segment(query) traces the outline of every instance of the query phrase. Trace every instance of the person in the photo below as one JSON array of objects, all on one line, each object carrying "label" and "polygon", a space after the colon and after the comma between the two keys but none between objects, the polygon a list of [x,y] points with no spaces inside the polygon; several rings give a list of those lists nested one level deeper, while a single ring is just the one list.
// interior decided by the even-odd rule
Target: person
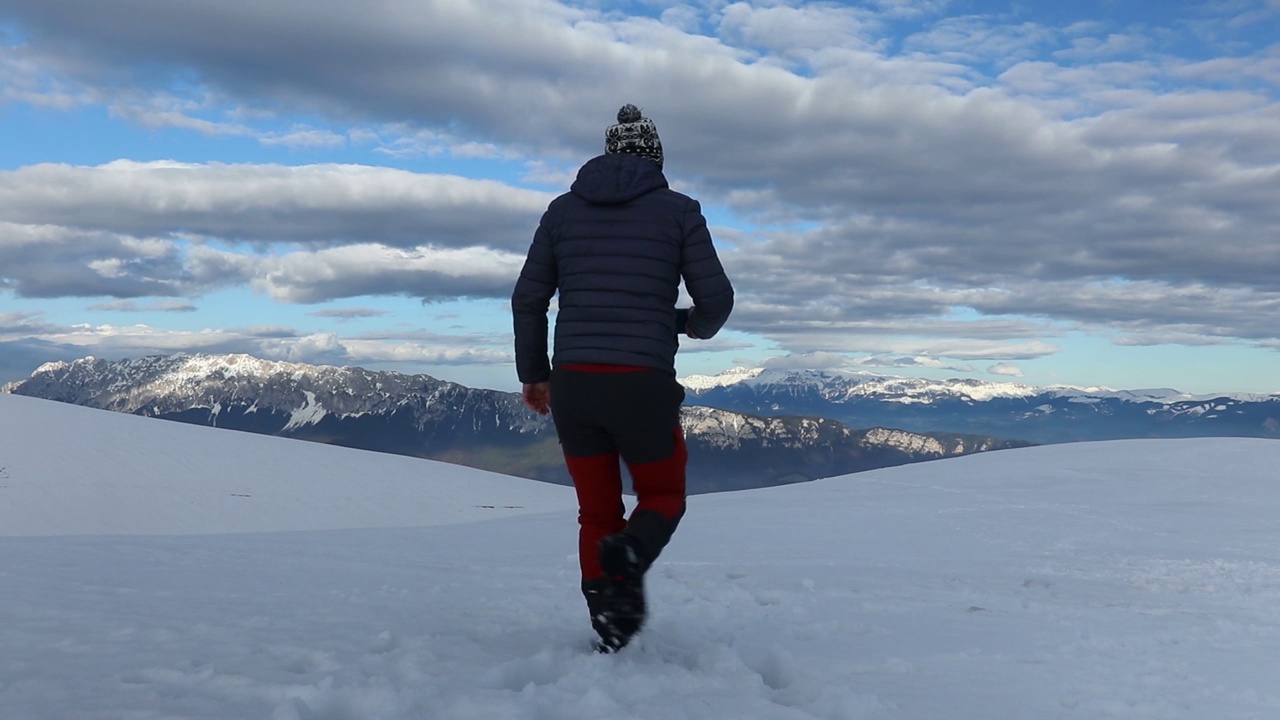
[{"label": "person", "polygon": [[[654,122],[628,103],[605,132],[605,153],[584,163],[568,191],[551,202],[540,221],[512,295],[516,366],[526,406],[552,417],[579,503],[579,552],[583,592],[601,652],[614,652],[625,646],[646,621],[644,575],[666,546],[685,512],[687,452],[679,415],[685,392],[674,376],[679,333],[693,339],[710,339],[723,327],[733,307],[734,290],[719,260],[698,201],[670,189],[663,172],[663,149]],[[619,457],[628,469],[636,499],[632,513],[626,517]],[[548,308],[554,294],[559,293],[552,360],[547,360]],[[693,303],[691,308],[677,308],[681,279]]]}]

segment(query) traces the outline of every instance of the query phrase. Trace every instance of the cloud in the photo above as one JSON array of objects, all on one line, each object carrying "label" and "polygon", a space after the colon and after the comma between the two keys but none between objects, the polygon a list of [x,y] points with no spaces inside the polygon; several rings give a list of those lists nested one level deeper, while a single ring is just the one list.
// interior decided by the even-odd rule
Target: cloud
[{"label": "cloud", "polygon": [[[263,138],[298,116],[324,120],[295,128],[298,141],[377,143],[390,159],[444,152],[531,160],[529,178],[556,177],[558,167],[600,151],[601,132],[621,102],[638,102],[659,125],[672,179],[740,226],[722,254],[742,300],[731,326],[777,342],[782,352],[1015,361],[1051,354],[1062,328],[1126,338],[1196,337],[1225,342],[1271,342],[1280,253],[1269,240],[1280,234],[1280,107],[1274,93],[1280,65],[1263,45],[1215,58],[1177,56],[1179,42],[1208,27],[1230,39],[1229,19],[1172,15],[1160,25],[1116,27],[1102,21],[1054,28],[1010,15],[938,17],[946,3],[890,1],[855,6],[778,4],[667,5],[661,18],[549,2],[330,2],[225,0],[131,0],[128,14],[104,0],[12,0],[8,11],[30,40],[4,52],[0,72],[19,81],[13,93],[134,108],[207,132],[244,132]],[[1,286],[35,298],[64,294],[171,295],[249,281],[281,301],[304,302],[374,293],[497,297],[549,196],[496,183],[357,166],[233,166],[123,163],[90,168],[38,166],[0,174],[0,218],[19,228],[19,251],[0,246]],[[229,250],[213,241],[278,245],[272,257]]]},{"label": "cloud", "polygon": [[1276,332],[1272,320],[1280,310],[1280,289],[1264,291],[1235,287],[1220,287],[1204,284],[1177,284],[1155,281],[1128,282],[1112,280],[1085,284],[1062,282],[1023,286],[1016,292],[991,293],[972,301],[972,307],[991,314],[1020,313],[1076,322],[1088,326],[1109,328],[1135,337],[1145,334],[1155,338],[1175,335],[1197,335],[1202,343],[1236,341],[1261,341],[1275,338]]},{"label": "cloud", "polygon": [[[67,77],[100,86],[135,77],[135,67],[149,65],[148,82],[169,84],[174,76],[192,77],[185,69],[194,69],[200,84],[268,106],[307,107],[317,112],[446,126],[461,119],[472,132],[520,138],[545,137],[554,117],[510,111],[510,107],[538,107],[536,100],[562,81],[568,86],[596,74],[598,62],[618,69],[621,44],[607,32],[578,31],[574,24],[589,19],[584,12],[546,1],[453,3],[436,0],[410,6],[389,0],[327,3],[322,10],[306,0],[282,0],[266,5],[240,0],[212,4],[188,1],[138,0],[125,12],[113,4],[66,0],[18,0],[9,10]],[[493,100],[504,95],[510,102],[503,110]],[[578,82],[588,94],[598,82]],[[470,107],[459,114],[458,101]]]},{"label": "cloud", "polygon": [[1018,367],[1007,363],[1001,363],[986,368],[989,374],[1020,378],[1025,377],[1025,373]]},{"label": "cloud", "polygon": [[[190,297],[231,287],[250,286],[283,303],[310,303],[368,295],[404,295],[434,301],[461,298],[507,298],[523,263],[524,255],[485,248],[392,247],[368,243],[266,256],[152,239],[143,240],[105,233],[88,233],[41,226],[13,226],[0,223],[0,234],[10,239],[0,246],[0,288],[28,298],[115,296],[123,301],[145,297]],[[168,303],[115,302],[95,305],[96,309],[123,311],[155,310],[182,311],[190,304],[176,301]]]},{"label": "cloud", "polygon": [[1059,334],[1053,327],[1044,324],[1013,319],[998,319],[967,321],[941,319],[934,317],[845,319],[837,317],[840,310],[833,310],[831,319],[811,320],[790,320],[786,316],[793,311],[786,307],[748,305],[734,311],[734,329],[747,331],[766,338],[794,354],[819,353],[858,354],[884,357],[934,358],[958,369],[964,363],[981,360],[1027,360],[1056,354],[1060,347],[1042,338]]},{"label": "cloud", "polygon": [[280,145],[295,148],[329,148],[345,146],[348,140],[347,136],[330,130],[300,126],[296,126],[286,133],[265,136],[260,140],[266,145]]},{"label": "cloud", "polygon": [[337,319],[341,321],[346,320],[380,317],[387,315],[387,311],[368,308],[352,307],[354,308],[339,308],[315,311],[307,314],[311,316]]},{"label": "cloud", "polygon": [[122,298],[146,296],[173,296],[183,293],[183,275],[180,249],[172,242],[150,238],[135,238],[106,232],[69,230],[47,225],[20,225],[0,221],[0,289],[8,289],[24,297],[78,297],[113,296]]},{"label": "cloud", "polygon": [[379,245],[361,244],[310,252],[291,253],[280,257],[256,260],[259,266],[252,284],[278,301],[304,303],[366,295],[404,295],[431,300],[508,296],[523,264],[524,256],[481,248],[454,249],[425,247],[412,249],[391,248]]},{"label": "cloud", "polygon": [[891,368],[922,368],[947,370],[966,373],[973,372],[975,368],[968,364],[959,364],[948,362],[938,358],[922,356],[908,357],[894,357],[872,356],[855,360],[852,364],[864,367]]},{"label": "cloud", "polygon": [[[192,353],[244,353],[264,358],[314,364],[355,365],[419,364],[448,365],[505,365],[514,361],[505,337],[501,346],[484,346],[477,337],[438,335],[417,338],[388,336],[380,339],[349,338],[326,332],[305,334],[288,327],[209,328],[193,331],[177,331],[140,324],[129,326],[99,325],[52,326],[45,324],[26,327],[33,318],[0,313],[0,383],[27,378],[40,364],[54,360],[71,360],[90,355],[107,359],[129,358],[155,354]],[[23,337],[27,329],[39,331],[42,337]]]},{"label": "cloud", "polygon": [[84,353],[81,348],[62,345],[32,337],[13,340],[0,340],[0,385],[26,379],[42,364],[58,360],[69,361],[83,357]]},{"label": "cloud", "polygon": [[847,356],[838,353],[824,352],[811,352],[807,353],[798,353],[767,358],[760,363],[760,367],[768,369],[787,370],[816,369],[838,369],[847,367],[853,364]]},{"label": "cloud", "polygon": [[[111,115],[131,122],[148,129],[180,128],[194,131],[207,136],[253,136],[258,133],[250,126],[221,119],[211,119],[199,116],[201,112],[207,112],[207,100],[202,97],[199,101],[166,92],[144,92],[140,90],[116,91],[114,96],[106,100]],[[102,92],[91,88],[85,88],[85,95],[100,96]]]},{"label": "cloud", "polygon": [[318,165],[196,164],[121,160],[94,167],[44,164],[0,172],[0,220],[32,226],[48,225],[133,236],[196,236],[231,241],[333,245],[356,241],[408,247],[430,244],[448,247],[486,246],[510,249],[527,247],[537,220],[552,196],[495,182],[448,175],[426,175],[390,168],[355,165]]},{"label": "cloud", "polygon": [[869,45],[873,34],[867,31],[872,28],[879,29],[879,22],[875,12],[862,8],[824,4],[795,6],[782,5],[754,6],[745,2],[735,2],[720,9],[719,36],[730,40],[733,45],[742,45],[785,54],[802,50],[815,50],[834,46]]},{"label": "cloud", "polygon": [[951,362],[940,358],[924,356],[901,356],[883,355],[855,357],[842,353],[820,351],[816,352],[795,353],[767,358],[759,365],[767,369],[797,370],[804,369],[842,369],[852,367],[861,367],[885,369],[926,369],[970,373],[974,371],[973,366],[966,363]]},{"label": "cloud", "polygon": [[[357,165],[232,165],[118,161],[99,166],[37,165],[0,173],[0,286],[25,297],[186,297],[250,283],[284,302],[311,302],[362,295],[405,294],[428,299],[507,296],[548,195],[491,181]],[[312,249],[266,254],[272,246]],[[139,305],[113,304],[103,309],[128,310]]]},{"label": "cloud", "polygon": [[0,317],[0,337],[27,334],[38,334],[47,332],[54,327],[40,320],[42,314],[33,312],[1,312]]},{"label": "cloud", "polygon": [[109,302],[94,304],[89,309],[93,310],[123,312],[192,312],[197,309],[194,304],[183,301],[156,301],[148,303],[139,303],[129,300],[117,300]]},{"label": "cloud", "polygon": [[903,40],[904,51],[953,62],[976,64],[993,63],[1001,68],[1036,57],[1041,49],[1061,43],[1060,30],[1031,22],[1006,23],[993,17],[977,15],[965,15],[941,19],[927,29],[913,34]]},{"label": "cloud", "polygon": [[1270,19],[1280,12],[1280,0],[1244,0],[1240,2],[1218,5],[1224,10],[1232,14],[1228,24],[1233,27],[1239,27],[1253,25]]},{"label": "cloud", "polygon": [[344,344],[352,356],[359,358],[361,362],[382,363],[423,363],[433,365],[502,365],[514,363],[514,352],[490,348],[425,346],[413,344],[391,343],[378,343],[361,340],[346,340]]},{"label": "cloud", "polygon": [[1108,59],[1119,56],[1138,54],[1149,48],[1152,38],[1141,35],[1113,33],[1102,37],[1081,37],[1073,38],[1070,49],[1059,51],[1053,54],[1055,58],[1074,61]]}]

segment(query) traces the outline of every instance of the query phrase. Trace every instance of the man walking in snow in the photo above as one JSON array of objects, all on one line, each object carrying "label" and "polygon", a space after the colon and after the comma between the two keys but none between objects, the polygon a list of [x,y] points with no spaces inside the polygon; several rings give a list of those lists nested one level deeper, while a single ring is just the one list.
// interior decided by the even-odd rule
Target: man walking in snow
[{"label": "man walking in snow", "polygon": [[[712,338],[726,322],[733,305],[733,289],[720,264],[698,202],[670,189],[663,173],[662,145],[653,122],[628,103],[605,133],[605,153],[583,165],[569,191],[552,202],[542,217],[512,296],[517,371],[526,405],[542,415],[551,412],[579,501],[579,549],[584,597],[603,652],[617,652],[639,630],[646,616],[643,576],[667,544],[684,513],[686,450],[678,413],[685,394],[674,375],[679,333],[695,339]],[[637,502],[629,518],[625,516],[619,458],[628,466]],[[548,361],[548,308],[559,291],[553,360]],[[690,309],[676,309],[681,279],[694,303]]]}]

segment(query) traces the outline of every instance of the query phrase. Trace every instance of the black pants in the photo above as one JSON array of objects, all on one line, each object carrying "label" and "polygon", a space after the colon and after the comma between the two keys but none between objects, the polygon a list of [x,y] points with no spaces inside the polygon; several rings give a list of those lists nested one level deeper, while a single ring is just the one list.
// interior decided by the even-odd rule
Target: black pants
[{"label": "black pants", "polygon": [[[597,550],[600,538],[623,531],[636,536],[647,552],[646,563],[651,563],[668,543],[685,509],[685,470],[687,455],[678,415],[685,391],[671,374],[658,370],[610,372],[585,372],[556,368],[551,377],[551,403],[553,418],[579,502],[579,553],[584,581],[603,576]],[[624,519],[620,459],[628,468],[638,502],[629,519]]]}]

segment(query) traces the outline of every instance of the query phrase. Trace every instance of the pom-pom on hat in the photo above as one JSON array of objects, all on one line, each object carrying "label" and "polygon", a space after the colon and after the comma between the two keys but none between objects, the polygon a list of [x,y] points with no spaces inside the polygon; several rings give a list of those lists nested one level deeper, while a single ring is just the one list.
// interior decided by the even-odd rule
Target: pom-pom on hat
[{"label": "pom-pom on hat", "polygon": [[663,154],[661,142],[655,125],[652,120],[643,116],[640,109],[632,104],[625,104],[617,114],[618,123],[607,128],[605,132],[605,148],[607,153],[622,153],[640,155],[657,163],[660,169],[663,164]]}]

